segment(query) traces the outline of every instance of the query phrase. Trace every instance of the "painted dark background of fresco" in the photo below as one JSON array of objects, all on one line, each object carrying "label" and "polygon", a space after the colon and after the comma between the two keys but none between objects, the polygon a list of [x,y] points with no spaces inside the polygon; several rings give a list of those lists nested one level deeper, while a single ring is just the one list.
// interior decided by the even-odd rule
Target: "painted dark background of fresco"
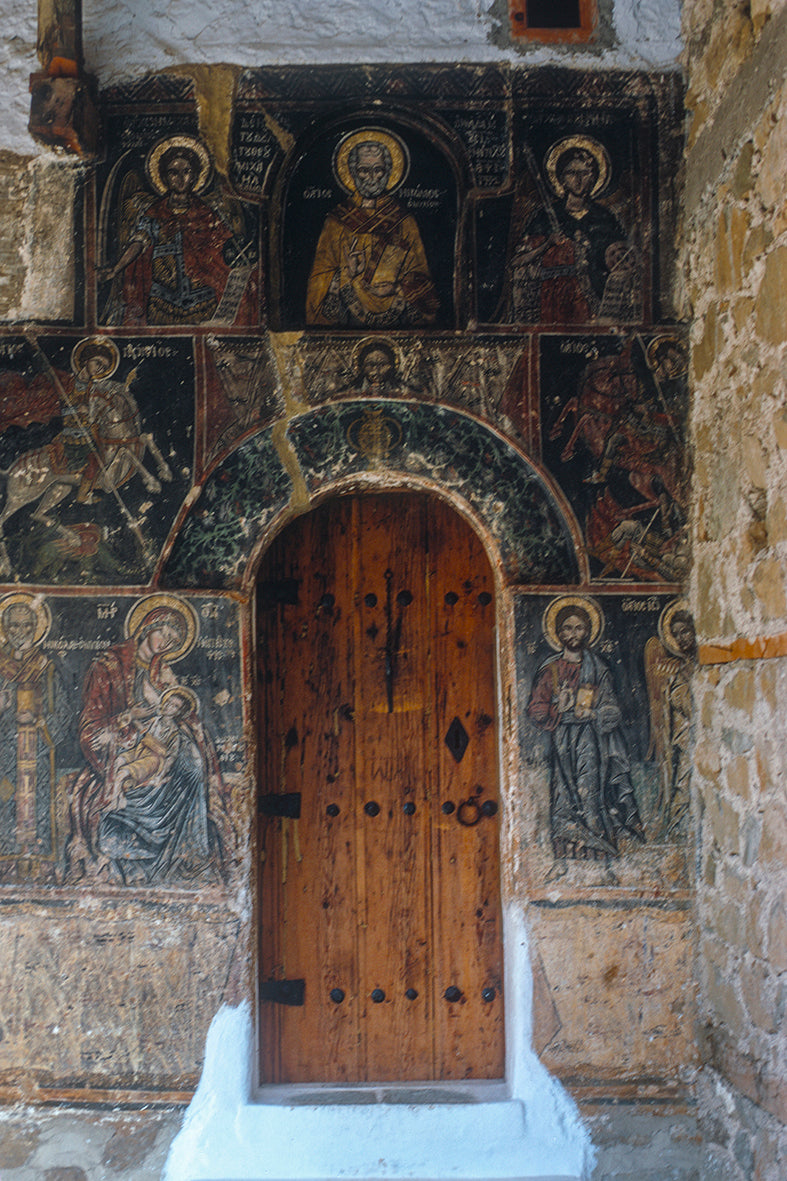
[{"label": "painted dark background of fresco", "polygon": [[[140,411],[142,433],[150,432],[171,470],[171,480],[161,480],[160,492],[149,491],[137,472],[117,489],[117,495],[96,489],[92,503],[78,503],[75,489],[50,511],[50,517],[57,523],[52,527],[32,518],[39,500],[28,503],[8,518],[4,532],[13,571],[18,578],[31,583],[85,585],[137,584],[146,582],[178,509],[191,483],[193,454],[194,368],[191,339],[159,336],[155,339],[129,338],[116,340],[122,358],[111,380],[125,386],[126,381]],[[54,441],[63,427],[61,398],[45,360],[26,340],[18,338],[0,342],[0,373],[4,382],[21,382],[40,403],[36,418],[22,425],[12,422],[0,435],[0,466],[6,474],[2,483],[3,507],[7,503],[8,469],[23,456]],[[71,352],[81,337],[39,337],[41,352],[65,385],[71,379]],[[81,552],[74,553],[63,546],[57,525],[90,531]],[[158,467],[151,453],[141,457],[147,471],[158,478]],[[129,525],[129,517],[138,524],[142,539]]]},{"label": "painted dark background of fresco", "polygon": [[[260,252],[259,278],[271,283],[283,326],[302,328],[308,274],[325,216],[344,196],[332,175],[332,151],[344,133],[375,124],[399,134],[410,148],[411,167],[400,194],[418,222],[444,312],[435,325],[391,336],[399,355],[398,374],[383,396],[448,405],[477,414],[550,469],[585,527],[603,489],[613,489],[619,510],[632,513],[647,498],[631,484],[631,469],[616,456],[601,480],[583,434],[570,457],[562,458],[570,429],[550,440],[555,416],[577,389],[585,348],[610,356],[629,347],[615,330],[583,325],[561,336],[504,324],[492,331],[472,319],[476,289],[483,320],[495,321],[513,227],[541,202],[524,156],[527,143],[540,169],[549,147],[570,133],[595,137],[608,147],[613,171],[601,202],[614,208],[625,230],[635,233],[642,250],[643,281],[658,269],[647,258],[665,252],[659,237],[670,224],[669,199],[656,190],[671,150],[675,96],[664,95],[660,114],[652,83],[624,72],[602,80],[559,70],[518,71],[503,67],[382,66],[373,70],[349,67],[297,71],[273,68],[244,71],[239,81],[230,131],[229,180],[214,172],[214,184],[237,201]],[[130,347],[175,349],[178,355],[141,358],[134,390],[144,423],[171,464],[176,479],[149,497],[135,475],[121,490],[150,545],[150,554],[138,554],[115,497],[99,493],[89,521],[103,532],[97,550],[72,561],[31,521],[32,509],[21,509],[8,524],[11,577],[50,585],[137,585],[157,576],[157,558],[187,494],[198,487],[183,527],[210,547],[213,508],[222,505],[221,535],[261,529],[261,517],[290,494],[290,483],[260,430],[291,412],[290,395],[313,405],[365,395],[353,350],[371,335],[367,330],[309,331],[298,342],[264,337],[259,324],[230,327],[206,322],[176,328],[149,326],[113,330],[124,357],[114,381],[124,381],[131,369]],[[124,177],[142,174],[149,146],[174,135],[198,133],[196,90],[189,79],[163,75],[113,87],[103,97],[107,153],[89,180],[96,188],[85,204],[86,237],[96,248],[78,262],[91,268],[84,313],[87,335],[107,319],[107,284],[95,282],[95,268],[116,259]],[[257,405],[242,418],[230,406],[210,348],[210,339],[258,341],[269,357]],[[57,426],[41,420],[0,434],[0,467],[27,448],[50,443]],[[191,537],[183,562],[179,538],[165,568],[168,585],[206,585],[203,559],[196,574]],[[625,580],[676,584],[680,570],[665,563],[648,571],[628,569]],[[229,502],[224,489],[259,471],[263,460],[262,501],[249,490]],[[85,522],[72,493],[53,514],[66,526]],[[252,463],[225,463],[227,453],[254,436],[258,441]],[[606,571],[603,557],[591,556],[591,577],[623,578],[625,558]],[[58,337],[51,331],[53,358],[67,372],[67,350],[79,336]],[[631,363],[643,370],[643,388],[653,391],[634,343]],[[32,354],[21,355],[9,367],[36,369]],[[664,429],[651,433],[652,452],[664,447]],[[642,330],[646,343],[655,331],[652,323]]]}]

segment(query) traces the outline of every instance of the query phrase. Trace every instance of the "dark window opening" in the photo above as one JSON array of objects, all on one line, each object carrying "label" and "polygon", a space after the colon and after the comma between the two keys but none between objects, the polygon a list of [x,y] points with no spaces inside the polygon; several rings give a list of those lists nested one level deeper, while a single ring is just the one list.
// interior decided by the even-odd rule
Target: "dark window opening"
[{"label": "dark window opening", "polygon": [[510,24],[511,32],[514,38],[532,42],[576,44],[595,40],[598,29],[598,11],[597,0],[509,0]]},{"label": "dark window opening", "polygon": [[527,0],[526,7],[526,22],[529,28],[556,29],[577,29],[581,27],[580,5],[578,0]]}]

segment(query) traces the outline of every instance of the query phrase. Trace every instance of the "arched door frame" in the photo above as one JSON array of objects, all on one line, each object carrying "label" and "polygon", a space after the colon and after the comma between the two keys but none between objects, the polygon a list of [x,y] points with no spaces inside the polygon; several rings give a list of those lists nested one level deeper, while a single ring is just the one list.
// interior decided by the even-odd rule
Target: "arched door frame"
[{"label": "arched door frame", "polygon": [[[517,855],[519,760],[518,738],[516,726],[516,691],[514,637],[514,586],[505,576],[504,563],[496,540],[478,513],[460,495],[427,479],[389,471],[366,472],[337,480],[321,488],[318,496],[289,506],[274,519],[250,555],[243,580],[248,596],[251,631],[253,636],[255,604],[253,590],[262,557],[273,540],[294,518],[311,511],[320,503],[346,493],[419,492],[445,501],[466,521],[480,539],[492,569],[495,586],[496,622],[496,691],[499,716],[498,739],[499,790],[502,807],[499,834],[505,1009],[506,1092],[514,1098],[523,1091],[523,1072],[530,1053],[531,1009],[531,974],[522,902],[515,897],[514,878]],[[254,875],[254,909],[258,914],[258,874]],[[253,979],[256,987],[258,968],[255,947]],[[252,1006],[256,1017],[258,1006],[255,999]],[[253,863],[258,864],[255,847]]]},{"label": "arched door frame", "polygon": [[[501,887],[505,973],[506,1081],[511,1096],[524,1096],[535,1059],[530,1048],[532,980],[523,900],[517,896],[518,847],[525,834],[517,724],[514,605],[518,593],[560,591],[589,585],[589,567],[581,528],[564,493],[537,460],[476,415],[438,403],[351,398],[297,411],[281,422],[250,435],[205,473],[200,489],[185,505],[161,557],[155,581],[163,587],[231,593],[244,602],[245,652],[254,645],[254,587],[263,551],[286,524],[324,499],[344,492],[421,490],[448,501],[476,532],[490,560],[496,587],[497,689],[501,723],[499,729],[501,822],[500,833]],[[403,447],[362,455],[357,447],[348,452],[342,441],[370,409],[393,419]],[[251,702],[254,691],[252,662],[246,661],[243,679],[244,698]],[[531,536],[542,546],[531,563]],[[253,973],[256,979],[256,950],[252,950]]]}]

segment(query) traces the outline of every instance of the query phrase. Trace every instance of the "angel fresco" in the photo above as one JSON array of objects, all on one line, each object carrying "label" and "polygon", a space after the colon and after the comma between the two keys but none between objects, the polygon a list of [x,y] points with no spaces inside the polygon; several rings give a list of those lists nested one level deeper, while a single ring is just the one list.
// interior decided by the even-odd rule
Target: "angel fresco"
[{"label": "angel fresco", "polygon": [[[86,544],[95,553],[100,540],[85,522],[87,531],[60,523],[51,513],[66,498],[74,493],[77,503],[92,505],[100,495],[112,493],[135,476],[141,478],[148,492],[161,491],[161,480],[170,481],[173,474],[150,434],[143,433],[138,406],[131,390],[136,371],[131,372],[124,383],[112,379],[120,362],[120,350],[111,338],[93,337],[80,340],[71,353],[71,375],[61,374],[50,368],[53,386],[59,398],[60,431],[45,445],[22,453],[6,471],[6,498],[0,515],[0,574],[8,575],[12,568],[4,539],[6,522],[27,505],[35,504],[31,519],[57,532],[57,543],[64,555],[80,556]],[[157,466],[157,476],[150,472],[143,461],[149,451]],[[41,412],[51,415],[55,409],[48,400]]]},{"label": "angel fresco", "polygon": [[305,322],[311,326],[358,327],[406,327],[432,324],[437,316],[439,303],[416,220],[392,195],[403,183],[409,166],[407,149],[399,136],[379,128],[364,128],[341,139],[334,155],[334,174],[349,198],[327,215],[317,245],[308,284]]},{"label": "angel fresco", "polygon": [[658,626],[658,636],[650,637],[645,646],[644,661],[650,711],[650,745],[647,757],[657,759],[659,767],[659,785],[658,818],[663,836],[669,836],[675,832],[688,810],[692,757],[694,711],[691,681],[697,657],[697,649],[694,621],[685,600],[677,599],[668,604],[661,613]]},{"label": "angel fresco", "polygon": [[527,707],[528,717],[548,736],[550,749],[550,826],[555,859],[607,860],[619,856],[619,839],[628,837],[644,843],[645,835],[632,784],[630,759],[622,726],[622,717],[608,664],[592,650],[602,635],[604,620],[600,606],[590,598],[574,595],[557,597],[548,604],[543,617],[544,637],[554,651],[537,669]]},{"label": "angel fresco", "polygon": [[[98,282],[110,284],[104,317],[105,323],[128,325],[189,325],[196,324],[247,325],[257,323],[257,252],[241,204],[213,180],[211,158],[205,145],[196,136],[181,134],[160,139],[147,153],[143,175],[132,167],[123,175],[118,200],[118,251],[115,263],[98,267]],[[107,192],[105,202],[113,197],[112,191]]]},{"label": "angel fresco", "polygon": [[642,302],[638,255],[614,212],[598,200],[610,182],[611,164],[607,148],[597,139],[584,135],[569,135],[549,147],[543,166],[546,185],[529,150],[525,148],[529,171],[539,191],[542,206],[525,218],[523,229],[513,228],[508,293],[503,318],[511,323],[578,324],[594,321],[615,322],[640,319]]},{"label": "angel fresco", "polygon": [[223,871],[223,845],[219,831],[226,818],[226,788],[219,769],[215,748],[199,715],[199,703],[194,693],[178,681],[173,665],[187,656],[197,642],[199,619],[191,605],[171,594],[153,594],[136,602],[127,615],[124,639],[98,655],[88,670],[83,691],[83,705],[79,723],[79,741],[86,765],[71,787],[71,829],[66,852],[68,881],[103,879],[125,885],[146,885],[199,880],[220,882]]}]

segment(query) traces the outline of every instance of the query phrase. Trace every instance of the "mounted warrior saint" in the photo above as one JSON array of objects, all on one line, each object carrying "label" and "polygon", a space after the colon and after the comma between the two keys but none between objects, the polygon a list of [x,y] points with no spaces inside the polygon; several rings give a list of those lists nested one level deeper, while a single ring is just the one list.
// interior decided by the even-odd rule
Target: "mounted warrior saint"
[{"label": "mounted warrior saint", "polygon": [[[51,515],[54,508],[74,491],[77,503],[91,505],[100,493],[114,495],[132,531],[145,548],[141,532],[117,493],[120,487],[138,474],[149,493],[161,492],[161,480],[170,481],[173,474],[150,433],[143,433],[139,410],[131,389],[138,370],[133,369],[123,383],[111,379],[121,361],[117,345],[109,338],[95,337],[79,341],[71,355],[72,376],[59,375],[44,357],[47,372],[59,395],[62,427],[51,442],[21,454],[1,475],[5,477],[5,502],[0,513],[0,576],[11,574],[11,565],[5,542],[5,523],[25,506],[38,502],[30,517],[56,530],[65,544],[80,542],[77,533]],[[142,462],[149,451],[156,465],[158,475],[153,475]],[[38,354],[43,357],[37,342],[33,342]]]}]

